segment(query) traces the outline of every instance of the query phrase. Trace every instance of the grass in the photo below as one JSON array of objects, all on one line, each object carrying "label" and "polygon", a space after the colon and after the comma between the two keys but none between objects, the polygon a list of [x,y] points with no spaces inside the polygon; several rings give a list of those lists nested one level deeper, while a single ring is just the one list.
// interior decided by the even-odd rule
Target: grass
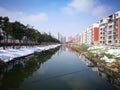
[{"label": "grass", "polygon": [[102,55],[104,55],[111,59],[111,58],[115,58],[114,55],[109,54],[105,53],[102,53]]},{"label": "grass", "polygon": [[84,44],[81,45],[77,46],[75,46],[73,47],[80,50],[81,51],[85,51],[83,52],[88,51],[86,50],[90,47]]},{"label": "grass", "polygon": [[119,59],[120,61],[120,57],[119,57],[114,58],[118,61]]}]

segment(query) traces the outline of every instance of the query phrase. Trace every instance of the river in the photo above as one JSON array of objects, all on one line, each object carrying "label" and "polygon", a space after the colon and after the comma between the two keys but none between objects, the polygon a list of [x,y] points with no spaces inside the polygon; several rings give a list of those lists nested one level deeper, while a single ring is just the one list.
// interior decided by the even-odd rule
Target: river
[{"label": "river", "polygon": [[28,57],[27,58],[16,61],[14,63],[10,63],[6,68],[2,69],[2,71],[0,74],[0,90],[119,90],[112,84],[111,84],[107,81],[101,77],[99,75],[97,71],[87,66],[79,57],[76,53],[67,48],[63,46],[60,47],[50,51],[48,51],[42,54]]}]

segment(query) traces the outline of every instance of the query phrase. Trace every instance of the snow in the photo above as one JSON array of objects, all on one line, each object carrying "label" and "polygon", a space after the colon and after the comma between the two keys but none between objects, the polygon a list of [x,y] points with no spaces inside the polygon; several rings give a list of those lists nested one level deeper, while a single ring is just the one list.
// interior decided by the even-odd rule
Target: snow
[{"label": "snow", "polygon": [[94,46],[90,47],[86,50],[91,50],[100,49],[104,49],[106,47],[102,46]]},{"label": "snow", "polygon": [[109,50],[105,52],[105,53],[113,55],[117,57],[120,57],[120,49],[109,49]]},{"label": "snow", "polygon": [[117,61],[115,59],[111,59],[106,56],[103,57],[99,60],[104,60],[106,62],[111,63]]},{"label": "snow", "polygon": [[40,47],[37,46],[32,48],[24,48],[16,49],[12,49],[0,50],[0,59],[4,61],[5,62],[7,62],[13,60],[15,58],[21,57],[24,56],[31,54],[33,54],[35,52],[40,52],[46,50],[47,50],[60,46],[60,44],[55,44],[57,45],[51,45]]},{"label": "snow", "polygon": [[89,51],[93,53],[98,54],[104,53],[109,54],[115,56],[112,58],[108,58],[108,57],[104,55],[104,57],[103,57],[99,60],[104,60],[106,62],[111,63],[116,61],[115,57],[120,57],[120,48],[118,47],[102,46],[91,46],[93,47],[89,47],[88,50]]}]

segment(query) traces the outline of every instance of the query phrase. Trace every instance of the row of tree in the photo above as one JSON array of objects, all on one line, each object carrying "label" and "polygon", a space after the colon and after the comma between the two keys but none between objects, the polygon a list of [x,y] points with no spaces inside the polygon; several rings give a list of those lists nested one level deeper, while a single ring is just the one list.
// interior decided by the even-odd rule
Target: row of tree
[{"label": "row of tree", "polygon": [[[34,45],[38,44],[36,45],[43,43],[43,42],[46,43],[59,43],[59,42],[55,37],[54,39],[51,35],[45,34],[47,33],[42,34],[37,30],[32,27],[31,27],[28,25],[25,26],[25,25],[17,21],[13,22],[10,22],[8,17],[0,17],[0,30],[1,28],[0,33],[0,43],[4,48],[4,50],[6,46],[7,47],[9,45],[13,45],[11,46],[17,45],[21,46],[22,45]],[[9,37],[11,37],[12,41],[11,44],[9,41],[8,43]],[[20,43],[16,43],[16,40],[20,41],[18,42]]]}]

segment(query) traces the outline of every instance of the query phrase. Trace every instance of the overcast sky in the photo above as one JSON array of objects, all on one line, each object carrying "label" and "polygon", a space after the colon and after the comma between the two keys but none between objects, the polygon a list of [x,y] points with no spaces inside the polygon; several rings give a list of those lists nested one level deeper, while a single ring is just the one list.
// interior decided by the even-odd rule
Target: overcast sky
[{"label": "overcast sky", "polygon": [[116,11],[120,10],[120,0],[0,0],[0,16],[8,16],[10,19],[10,21],[19,21],[24,24],[29,24],[40,31],[41,32],[47,32],[47,33],[51,32],[53,36],[54,35],[57,35],[58,31],[59,32],[64,36],[73,36],[81,32],[90,25],[96,22],[100,19]]}]

